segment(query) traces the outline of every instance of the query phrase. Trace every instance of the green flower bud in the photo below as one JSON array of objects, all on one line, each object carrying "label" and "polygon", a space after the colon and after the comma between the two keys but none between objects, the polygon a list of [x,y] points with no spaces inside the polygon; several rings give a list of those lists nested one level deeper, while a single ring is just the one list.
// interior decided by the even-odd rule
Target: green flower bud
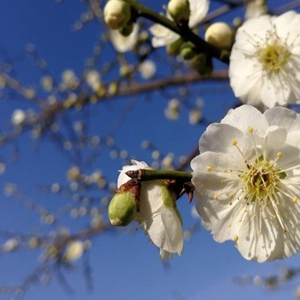
[{"label": "green flower bud", "polygon": [[166,46],[166,50],[168,54],[169,55],[173,56],[177,56],[180,52],[182,44],[185,43],[182,41],[184,40],[180,38],[175,41],[171,43]]},{"label": "green flower bud", "polygon": [[181,49],[180,53],[184,60],[189,60],[196,56],[197,54],[194,48],[191,44],[187,43],[185,43]]},{"label": "green flower bud", "polygon": [[127,225],[134,220],[137,212],[137,208],[136,199],[134,195],[131,191],[126,191],[128,192],[121,192],[116,194],[112,199],[109,205],[108,212],[110,221],[113,226],[125,226]]},{"label": "green flower bud", "polygon": [[120,0],[109,0],[104,8],[104,19],[106,24],[112,29],[119,29],[127,25],[127,24],[131,18],[131,8],[129,4],[124,1]]},{"label": "green flower bud", "polygon": [[127,226],[130,222],[134,220],[136,215],[139,210],[139,202],[140,188],[141,186],[139,181],[135,179],[131,179],[119,187],[116,194],[112,199],[109,205],[108,212],[110,221],[112,225],[117,226]]},{"label": "green flower bud", "polygon": [[206,56],[206,54],[202,53],[195,55],[189,62],[190,66],[195,70],[201,75],[205,75],[209,74],[212,70],[212,68],[211,59]]},{"label": "green flower bud", "polygon": [[170,15],[174,20],[177,23],[187,23],[189,19],[190,15],[190,5],[188,0],[170,0],[167,7],[167,10]]}]

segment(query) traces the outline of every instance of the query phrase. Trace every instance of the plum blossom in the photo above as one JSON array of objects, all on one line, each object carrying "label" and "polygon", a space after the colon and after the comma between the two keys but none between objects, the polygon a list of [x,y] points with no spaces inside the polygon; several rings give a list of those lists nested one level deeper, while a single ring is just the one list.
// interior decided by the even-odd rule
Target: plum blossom
[{"label": "plum blossom", "polygon": [[195,187],[196,207],[205,228],[211,232],[215,240],[221,243],[227,240],[232,240],[243,257],[247,259],[262,262],[289,257],[299,252],[300,246],[300,115],[286,108],[280,107],[269,109],[263,114],[252,106],[245,105],[230,111],[220,123],[215,123],[210,125],[200,139],[199,143],[200,155],[192,160],[191,165],[193,172],[192,181]]},{"label": "plum blossom", "polygon": [[[154,181],[142,182],[140,198],[140,212],[137,213],[136,221],[143,225],[145,231],[154,245],[160,248],[160,255],[161,259],[166,260],[172,257],[174,253],[181,255],[183,248],[183,235],[182,224],[180,214],[175,205],[175,195],[169,192],[164,182],[165,181]],[[130,170],[146,169],[150,167],[144,162],[140,162],[132,159],[132,165],[124,166],[119,175],[117,184],[118,188],[130,179],[125,173]]]},{"label": "plum blossom", "polygon": [[293,11],[289,11],[277,17],[265,15],[247,20],[238,30],[236,36],[236,40],[231,53],[229,71],[230,83],[236,97],[240,98],[244,103],[256,106],[264,106],[269,108],[279,105],[285,105],[295,103],[300,103],[300,38],[299,34],[300,22],[300,15]]},{"label": "plum blossom", "polygon": [[138,36],[139,26],[136,22],[133,26],[132,32],[127,36],[122,35],[118,30],[109,29],[109,36],[112,43],[117,52],[122,53],[124,53],[132,50],[135,45],[137,41]]}]

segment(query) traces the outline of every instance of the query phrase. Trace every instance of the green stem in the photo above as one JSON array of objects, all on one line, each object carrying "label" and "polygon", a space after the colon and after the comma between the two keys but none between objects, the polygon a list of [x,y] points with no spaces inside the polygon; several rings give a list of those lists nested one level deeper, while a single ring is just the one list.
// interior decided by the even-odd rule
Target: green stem
[{"label": "green stem", "polygon": [[166,170],[160,171],[149,169],[141,169],[139,170],[126,172],[127,175],[132,178],[136,178],[142,181],[160,180],[164,179],[169,180],[178,180],[186,182],[190,182],[192,177],[192,176],[190,172],[180,171],[164,171]]},{"label": "green stem", "polygon": [[229,55],[224,55],[223,51],[213,46],[205,41],[193,32],[190,30],[188,26],[181,26],[172,21],[166,17],[133,0],[124,0],[132,6],[140,17],[143,17],[148,19],[163,26],[180,35],[184,40],[192,42],[200,53],[204,52],[217,59],[229,65]]}]

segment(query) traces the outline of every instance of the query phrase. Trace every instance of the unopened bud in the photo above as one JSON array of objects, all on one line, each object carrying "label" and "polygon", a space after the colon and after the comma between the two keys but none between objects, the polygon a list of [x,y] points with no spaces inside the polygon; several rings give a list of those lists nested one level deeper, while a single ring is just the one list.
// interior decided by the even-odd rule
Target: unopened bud
[{"label": "unopened bud", "polygon": [[108,212],[110,221],[113,226],[126,226],[135,219],[138,209],[139,198],[140,190],[140,185],[136,181],[132,179],[127,182],[120,187],[115,195],[112,199],[109,205]]},{"label": "unopened bud", "polygon": [[112,29],[119,29],[127,25],[127,24],[131,17],[131,9],[129,4],[121,0],[109,0],[105,6],[104,9],[104,18],[107,25]]},{"label": "unopened bud", "polygon": [[210,73],[212,69],[212,67],[208,59],[207,58],[206,54],[202,53],[195,55],[189,62],[190,66],[195,70],[201,75],[205,75]]},{"label": "unopened bud", "polygon": [[190,5],[188,0],[170,0],[167,7],[167,10],[170,15],[174,20],[175,22],[180,24],[183,23],[188,23],[188,22],[190,15]]},{"label": "unopened bud", "polygon": [[124,192],[126,193],[117,193],[113,198],[110,203],[109,208],[109,218],[112,225],[117,226],[124,226],[128,225],[131,221],[133,221],[136,215],[137,211],[136,201],[134,196],[129,192]]},{"label": "unopened bud", "polygon": [[219,48],[230,48],[232,44],[233,38],[233,32],[229,25],[223,22],[218,22],[209,26],[206,31],[205,36],[205,40],[209,43]]},{"label": "unopened bud", "polygon": [[197,54],[193,46],[194,45],[188,44],[190,43],[185,43],[181,49],[180,53],[182,57],[184,60],[188,60],[192,59],[196,54],[197,56]]},{"label": "unopened bud", "polygon": [[173,56],[177,56],[180,52],[182,44],[184,43],[182,38],[180,38],[175,41],[169,44],[167,44],[166,49],[166,50],[168,54],[169,55]]}]

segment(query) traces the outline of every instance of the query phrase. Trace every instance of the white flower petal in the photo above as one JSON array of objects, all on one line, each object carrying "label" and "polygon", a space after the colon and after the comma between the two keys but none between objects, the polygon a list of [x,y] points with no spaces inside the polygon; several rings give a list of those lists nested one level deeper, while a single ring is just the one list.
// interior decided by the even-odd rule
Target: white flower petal
[{"label": "white flower petal", "polygon": [[141,161],[141,162],[135,160],[131,160],[132,165],[128,166],[124,166],[122,170],[121,170],[118,178],[117,185],[118,188],[123,184],[130,180],[131,178],[125,174],[128,171],[132,170],[136,170],[148,168],[148,166],[145,162]]},{"label": "white flower petal", "polygon": [[174,209],[167,208],[163,205],[160,213],[155,215],[153,219],[153,222],[150,227],[147,231],[152,242],[158,247],[168,252],[173,253],[177,253],[181,255],[183,247],[183,232],[181,223]]},{"label": "white flower petal", "polygon": [[180,38],[180,36],[167,28],[159,24],[152,25],[149,29],[153,36],[152,41],[152,46],[156,48],[157,47],[165,46],[175,41]]},{"label": "white flower petal", "polygon": [[266,156],[267,158],[271,159],[275,159],[278,152],[282,152],[279,150],[285,142],[287,137],[287,132],[284,128],[272,125],[266,131],[265,137],[264,140],[264,145]]},{"label": "white flower petal", "polygon": [[204,19],[207,14],[209,7],[209,0],[189,0],[191,13],[189,20],[189,26],[190,28],[194,28]]},{"label": "white flower petal", "polygon": [[208,198],[201,195],[196,191],[196,197],[197,201],[196,206],[197,211],[201,217],[203,226],[208,230],[211,230],[212,234],[214,238],[217,242],[221,243],[228,240],[234,240],[237,235],[241,223],[237,221],[242,218],[243,212],[243,206],[239,205],[237,201],[231,205],[226,201],[218,200],[213,200]]},{"label": "white flower petal", "polygon": [[[261,262],[272,260],[278,258],[273,256],[273,252],[276,246],[278,231],[281,229],[278,223],[274,223],[271,216],[262,217],[260,222],[253,222],[253,220],[256,217],[254,212],[253,214],[245,214],[243,218],[239,232],[237,236],[237,240],[236,245],[242,256],[249,260],[253,260]],[[255,211],[259,213],[260,208],[256,204],[257,209]]]},{"label": "white flower petal", "polygon": [[[200,139],[199,144],[200,153],[204,153],[205,151],[220,152],[225,152],[232,153],[233,147],[232,142],[235,140],[239,141],[239,143],[246,138],[245,133],[237,128],[227,124],[216,124],[216,123],[208,126],[207,130],[204,133]],[[219,139],[211,140],[211,135],[217,135],[220,137]],[[252,151],[252,149],[243,149],[246,151]]]},{"label": "white flower petal", "polygon": [[228,124],[236,127],[241,130],[241,131],[246,132],[248,131],[249,127],[252,127],[257,134],[263,134],[263,133],[269,125],[267,121],[265,116],[257,109],[252,106],[244,105],[234,109],[230,110],[226,116],[222,119],[221,123]]},{"label": "white flower petal", "polygon": [[120,32],[119,34],[119,30],[114,30],[110,29],[109,32],[110,39],[114,47],[118,52],[123,53],[132,50],[135,45],[137,41],[139,26],[136,22],[133,27],[133,29],[130,35],[128,36],[123,36]]},{"label": "white flower petal", "polygon": [[300,130],[300,116],[293,111],[289,109],[282,107],[276,107],[272,109],[270,109],[265,111],[264,115],[268,121],[270,125],[275,125],[284,127],[287,131],[291,132]]}]

